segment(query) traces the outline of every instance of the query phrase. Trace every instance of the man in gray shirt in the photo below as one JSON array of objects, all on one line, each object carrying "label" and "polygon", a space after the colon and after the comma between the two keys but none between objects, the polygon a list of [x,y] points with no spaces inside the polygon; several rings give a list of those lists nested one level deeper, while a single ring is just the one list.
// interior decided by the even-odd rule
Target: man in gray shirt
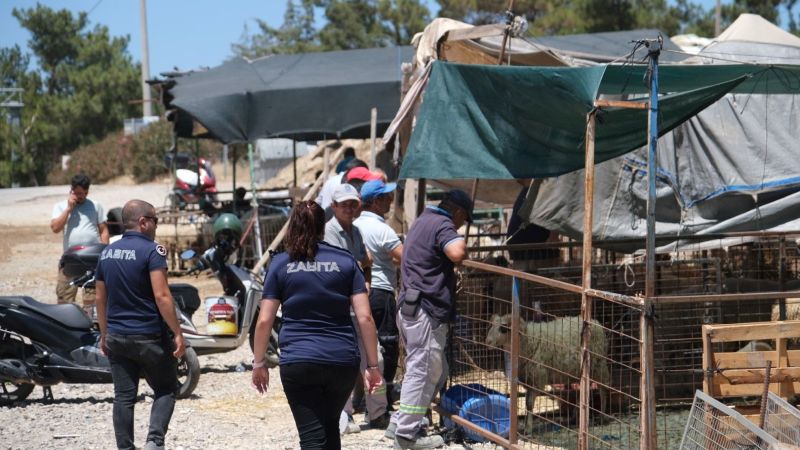
[{"label": "man in gray shirt", "polygon": [[[100,243],[109,244],[109,232],[103,207],[87,198],[91,180],[85,175],[79,174],[72,177],[69,197],[65,200],[54,205],[50,226],[53,233],[63,232],[63,252],[73,246]],[[63,268],[59,263],[59,271],[56,291],[58,303],[75,303],[78,288],[69,284],[70,280],[63,272]],[[90,314],[95,301],[95,290],[83,290],[83,308]]]},{"label": "man in gray shirt", "polygon": [[[353,223],[360,210],[360,196],[355,187],[346,183],[336,186],[332,196],[332,207],[334,216],[326,223],[324,239],[327,243],[350,251],[363,270],[368,290],[370,289],[371,277],[371,258],[366,248],[360,231]],[[372,428],[386,428],[388,422],[386,388],[382,385],[379,389],[370,394],[366,394],[367,418]],[[345,407],[345,411],[352,418],[352,395]],[[362,371],[366,368],[366,358],[364,349],[360,348],[362,355],[361,359]],[[358,427],[353,424],[348,426],[345,432],[357,432]],[[382,365],[383,361],[379,353],[379,365]]]}]

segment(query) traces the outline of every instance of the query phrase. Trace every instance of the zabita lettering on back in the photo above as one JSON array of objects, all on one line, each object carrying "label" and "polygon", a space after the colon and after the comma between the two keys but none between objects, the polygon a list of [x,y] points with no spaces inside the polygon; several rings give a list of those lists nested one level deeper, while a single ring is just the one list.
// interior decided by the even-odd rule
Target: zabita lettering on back
[{"label": "zabita lettering on back", "polygon": [[136,260],[136,254],[135,250],[123,249],[107,249],[102,252],[101,260],[109,259],[132,260]]},{"label": "zabita lettering on back", "polygon": [[306,262],[301,261],[297,262],[291,262],[287,264],[287,273],[304,272],[340,272],[340,268],[336,262],[312,261]]}]

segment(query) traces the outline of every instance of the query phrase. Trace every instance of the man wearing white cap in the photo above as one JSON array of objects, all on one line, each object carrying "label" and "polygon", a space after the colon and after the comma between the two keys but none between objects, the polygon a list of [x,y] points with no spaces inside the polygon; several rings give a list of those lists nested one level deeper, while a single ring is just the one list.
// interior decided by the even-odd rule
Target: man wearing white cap
[{"label": "man wearing white cap", "polygon": [[[324,239],[327,243],[350,251],[363,270],[368,290],[371,282],[371,268],[372,262],[365,246],[361,232],[353,223],[358,214],[360,205],[360,195],[354,186],[346,183],[337,186],[333,193],[331,206],[334,216],[326,223]],[[382,385],[378,390],[366,396],[367,410],[367,416],[371,426],[385,428],[388,424],[388,417],[386,413],[387,400],[385,386]],[[349,423],[346,432],[357,432],[361,429],[354,423]],[[352,395],[345,408],[352,421]],[[362,347],[361,364],[365,370],[367,360]],[[379,365],[382,365],[382,359],[379,351]]]}]

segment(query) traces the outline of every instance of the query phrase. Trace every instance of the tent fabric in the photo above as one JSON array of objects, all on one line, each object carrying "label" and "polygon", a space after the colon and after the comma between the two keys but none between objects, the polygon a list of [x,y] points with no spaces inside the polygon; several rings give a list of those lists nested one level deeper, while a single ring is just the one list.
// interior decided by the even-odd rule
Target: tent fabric
[{"label": "tent fabric", "polygon": [[[793,95],[750,94],[746,92],[728,95],[658,140],[656,232],[658,236],[700,234],[717,232],[770,230],[781,231],[800,231],[799,217],[800,161],[797,157],[797,125],[800,121],[800,97]],[[646,147],[596,166],[595,173],[594,236],[598,239],[643,239],[645,235],[647,186]],[[583,170],[544,180],[536,198],[525,199],[532,212],[526,220],[580,240],[583,226]],[[800,47],[790,47],[780,44],[737,41],[729,34],[728,40],[708,46],[697,59],[724,65],[734,60],[755,60],[768,64],[800,64]],[[690,242],[679,242],[661,248],[666,251],[686,248]],[[787,85],[796,84],[790,76],[783,78]],[[773,75],[786,73],[774,70]]]},{"label": "tent fabric", "polygon": [[201,124],[215,137],[224,143],[249,142],[259,138],[287,137],[299,140],[313,140],[329,138],[369,138],[370,108],[377,107],[379,132],[387,126],[400,104],[401,64],[413,60],[413,47],[394,47],[373,49],[272,56],[250,61],[239,58],[207,71],[195,72],[176,77],[168,93],[172,98],[170,105],[188,114]]},{"label": "tent fabric", "polygon": [[742,14],[713,41],[718,42],[735,41],[783,45],[796,47],[800,47],[800,38],[783,30],[779,27],[756,14]]},{"label": "tent fabric", "polygon": [[[400,175],[401,178],[424,178],[447,179],[480,178],[498,179],[552,177],[576,170],[584,166],[586,117],[599,93],[626,93],[635,89],[624,88],[625,74],[634,74],[629,78],[641,80],[640,67],[598,66],[582,68],[552,68],[464,65],[435,62]],[[659,135],[662,135],[747,81],[745,71],[737,65],[728,71],[730,78],[718,84],[701,83],[697,76],[684,72],[666,77],[673,85],[695,89],[665,96],[659,103]],[[647,110],[608,108],[598,115],[595,143],[596,162],[601,162],[629,152],[646,143]],[[726,78],[701,67],[710,79]]]}]

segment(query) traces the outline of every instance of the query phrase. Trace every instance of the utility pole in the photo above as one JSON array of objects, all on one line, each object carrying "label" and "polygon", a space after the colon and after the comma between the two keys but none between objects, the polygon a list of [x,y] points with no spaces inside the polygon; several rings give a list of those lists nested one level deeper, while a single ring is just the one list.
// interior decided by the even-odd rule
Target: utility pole
[{"label": "utility pole", "polygon": [[715,33],[714,37],[716,38],[720,35],[721,21],[721,0],[716,0],[715,11]]},{"label": "utility pole", "polygon": [[141,34],[142,56],[141,68],[143,103],[143,117],[152,116],[152,103],[150,86],[147,84],[146,80],[150,78],[149,69],[149,52],[147,26],[146,4],[146,0],[140,0],[140,20]]}]

